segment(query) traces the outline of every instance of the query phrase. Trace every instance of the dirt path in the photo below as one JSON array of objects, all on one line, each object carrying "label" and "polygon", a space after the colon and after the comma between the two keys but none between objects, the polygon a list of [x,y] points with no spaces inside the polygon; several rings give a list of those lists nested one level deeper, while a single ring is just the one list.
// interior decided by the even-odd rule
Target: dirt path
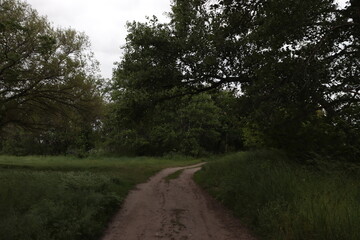
[{"label": "dirt path", "polygon": [[[188,167],[170,168],[163,170],[151,178],[148,182],[138,185],[136,190],[132,191],[127,198],[122,208],[111,223],[102,240],[151,240],[156,239],[183,240],[255,240],[240,224],[237,220],[233,219],[228,213],[197,186],[192,179],[193,174],[201,168],[201,164]],[[167,176],[181,169],[184,169],[180,176],[175,179],[169,180],[163,179]]]}]

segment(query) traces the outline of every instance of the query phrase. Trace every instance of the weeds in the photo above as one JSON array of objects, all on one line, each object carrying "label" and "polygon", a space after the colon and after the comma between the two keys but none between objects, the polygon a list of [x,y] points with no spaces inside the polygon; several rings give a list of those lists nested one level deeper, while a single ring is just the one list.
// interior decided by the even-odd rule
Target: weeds
[{"label": "weeds", "polygon": [[235,215],[239,217],[265,239],[308,240],[360,240],[360,230],[358,226],[360,219],[360,183],[356,177],[348,177],[344,171],[322,171],[291,163],[281,153],[269,151],[259,151],[234,154],[224,157],[220,160],[208,163],[195,176],[197,182],[210,192],[216,198],[233,210]]}]

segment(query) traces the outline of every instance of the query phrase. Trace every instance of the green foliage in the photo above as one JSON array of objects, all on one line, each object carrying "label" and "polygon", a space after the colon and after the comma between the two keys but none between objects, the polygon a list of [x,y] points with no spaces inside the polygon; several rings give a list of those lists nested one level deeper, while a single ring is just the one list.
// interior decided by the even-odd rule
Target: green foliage
[{"label": "green foliage", "polygon": [[[158,23],[158,19],[154,18],[145,23],[128,23],[128,31],[127,42],[124,48],[124,56],[114,72],[112,87],[112,102],[105,122],[106,148],[113,152],[125,154],[156,155],[161,155],[173,152],[195,156],[211,153],[226,152],[233,149],[238,149],[242,146],[239,115],[231,113],[237,100],[233,92],[225,91],[206,93],[197,92],[194,84],[194,94],[183,93],[189,88],[183,77],[187,67],[182,65],[186,43],[183,39],[175,36],[171,25]],[[185,61],[196,61],[196,59],[189,59]]]},{"label": "green foliage", "polygon": [[331,167],[324,163],[311,166],[301,166],[290,162],[282,153],[271,151],[258,151],[256,152],[245,152],[229,155],[215,161],[209,162],[195,177],[196,181],[211,193],[214,197],[233,210],[234,214],[239,217],[265,239],[307,239],[336,240],[343,239],[354,240],[360,238],[360,232],[357,225],[360,219],[359,194],[359,183],[358,174],[360,169],[356,167],[349,168],[342,164]]},{"label": "green foliage", "polygon": [[[155,107],[158,103],[167,100],[176,106],[179,101],[188,101],[191,106],[191,98],[179,100],[173,99],[202,93],[206,91],[213,93],[228,90],[236,92],[237,104],[232,110],[234,115],[228,114],[229,118],[241,116],[243,140],[248,147],[272,147],[282,149],[303,159],[312,154],[324,154],[337,158],[342,151],[344,160],[358,161],[359,97],[358,85],[359,67],[358,49],[360,44],[358,30],[357,4],[353,1],[343,10],[338,9],[332,0],[291,1],[279,0],[254,1],[242,0],[219,1],[177,0],[172,4],[171,21],[167,24],[160,24],[155,17],[146,23],[129,23],[129,32],[123,58],[114,74],[114,93],[115,105],[124,100],[129,108],[134,109],[127,117],[139,124],[143,123],[143,114],[149,119],[157,115]],[[152,145],[144,131],[130,131],[140,143]],[[168,132],[170,139],[174,135],[169,126],[161,127],[158,132]],[[199,142],[195,139],[189,142],[191,146]],[[352,149],[353,155],[344,154]],[[334,141],[335,138],[341,139],[342,143]],[[319,119],[318,112],[324,112]],[[167,111],[171,111],[171,107],[167,106]],[[216,105],[222,109],[221,103]]]},{"label": "green foliage", "polygon": [[333,0],[229,0],[223,1],[173,0],[169,23],[160,23],[156,17],[150,18],[144,23],[135,22],[129,23],[124,53],[114,72],[113,78],[107,89],[109,103],[106,107],[106,116],[103,120],[103,103],[100,93],[103,89],[97,75],[97,63],[93,58],[87,37],[70,29],[54,29],[45,18],[40,16],[27,4],[17,0],[1,1],[0,30],[0,76],[0,145],[3,153],[28,154],[59,154],[70,153],[83,158],[92,151],[117,153],[125,155],[160,155],[177,153],[195,156],[227,152],[244,148],[259,148],[266,147],[282,149],[297,159],[305,160],[310,156],[322,155],[335,159],[357,162],[360,156],[359,113],[360,96],[358,82],[359,70],[359,5],[355,0],[349,2],[345,9],[339,9]]},{"label": "green foliage", "polygon": [[138,105],[134,108],[129,104],[127,99],[121,98],[112,106],[113,108],[108,116],[112,118],[106,120],[105,130],[107,133],[107,146],[113,152],[152,155],[160,155],[167,154],[172,152],[195,156],[200,156],[209,153],[225,152],[231,149],[236,149],[242,146],[240,136],[236,134],[240,131],[240,122],[238,117],[232,113],[231,107],[236,100],[234,96],[230,93],[223,92],[215,94],[202,94],[191,97],[184,97],[170,101],[161,102],[147,108],[141,112],[137,112]]},{"label": "green foliage", "polygon": [[254,123],[248,123],[242,128],[244,140],[244,145],[249,148],[254,148],[263,147],[266,145],[265,141],[265,137],[263,133],[261,132],[260,131],[258,126]]},{"label": "green foliage", "polygon": [[129,191],[138,183],[146,181],[150,176],[164,167],[190,165],[198,162],[198,160],[186,159],[132,158],[109,158],[83,159],[63,157],[40,157],[30,156],[24,157],[0,156],[0,239],[26,240],[99,239],[111,218],[119,207]]},{"label": "green foliage", "polygon": [[8,132],[5,136],[3,141],[1,141],[0,150],[1,154],[22,155],[55,155],[68,154],[75,155],[79,157],[83,157],[89,154],[90,150],[94,149],[99,135],[99,130],[95,129],[96,125],[90,125],[86,120],[80,121],[73,121],[69,120],[62,122],[57,122],[57,126],[53,126],[46,129],[31,131],[12,126],[6,128]]},{"label": "green foliage", "polygon": [[[54,29],[45,17],[39,16],[37,12],[26,3],[18,0],[1,1],[0,23],[1,21],[0,35],[0,141],[7,137],[12,138],[11,134],[15,131],[20,132],[24,131],[15,129],[20,127],[32,133],[36,132],[35,136],[45,142],[56,128],[56,135],[62,134],[60,129],[68,125],[67,130],[74,128],[73,124],[91,126],[100,118],[102,101],[99,90],[100,83],[98,73],[98,65],[91,52],[88,37],[71,29]],[[41,135],[47,135],[42,139]]]}]

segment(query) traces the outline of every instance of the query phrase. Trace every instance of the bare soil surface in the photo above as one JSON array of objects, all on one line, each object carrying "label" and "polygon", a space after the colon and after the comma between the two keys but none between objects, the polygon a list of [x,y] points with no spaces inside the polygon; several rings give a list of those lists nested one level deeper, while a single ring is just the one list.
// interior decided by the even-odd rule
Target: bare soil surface
[{"label": "bare soil surface", "polygon": [[[160,239],[179,240],[255,240],[247,230],[223,208],[196,185],[192,178],[194,173],[200,169],[202,164],[192,166],[164,169],[153,177],[147,182],[139,185],[128,196],[119,212],[115,217],[106,232],[102,240],[156,240]],[[183,168],[183,171],[177,179],[164,179],[169,175]]]}]

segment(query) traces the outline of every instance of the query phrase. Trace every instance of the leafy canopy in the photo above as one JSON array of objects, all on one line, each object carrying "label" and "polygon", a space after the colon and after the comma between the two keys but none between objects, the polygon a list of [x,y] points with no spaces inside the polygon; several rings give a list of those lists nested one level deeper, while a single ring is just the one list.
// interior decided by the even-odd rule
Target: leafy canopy
[{"label": "leafy canopy", "polygon": [[359,81],[359,1],[351,1],[345,9],[340,10],[332,0],[265,0],[218,0],[214,1],[198,0],[174,0],[169,24],[159,23],[155,17],[146,23],[130,23],[124,57],[114,73],[114,98],[115,102],[126,95],[125,102],[132,104],[134,111],[128,112],[141,119],[142,114],[163,101],[212,90],[221,91],[225,89],[235,92],[239,101],[238,109],[234,108],[234,113],[240,113],[246,144],[280,148],[298,154],[321,153],[338,157],[342,155],[354,160],[358,158],[360,152],[357,146],[360,142],[359,129],[359,104],[360,100]]},{"label": "leafy canopy", "polygon": [[16,0],[5,0],[0,2],[0,113],[0,129],[4,130],[8,125],[15,125],[33,129],[48,127],[53,119],[72,117],[80,113],[90,118],[95,115],[101,101],[97,86],[98,82],[97,65],[90,50],[90,43],[86,36],[71,29],[54,29],[44,17],[39,16],[37,12],[24,2]]}]

